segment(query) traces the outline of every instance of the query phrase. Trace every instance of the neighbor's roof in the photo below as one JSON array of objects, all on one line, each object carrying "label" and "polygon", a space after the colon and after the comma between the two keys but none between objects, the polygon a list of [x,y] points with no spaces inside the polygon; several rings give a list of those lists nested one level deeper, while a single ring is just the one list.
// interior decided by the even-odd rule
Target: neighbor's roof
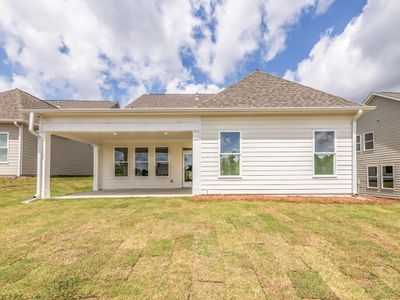
[{"label": "neighbor's roof", "polygon": [[126,108],[171,108],[175,107],[200,108],[235,108],[239,109],[260,108],[288,108],[329,107],[354,107],[360,105],[345,99],[290,81],[260,71],[256,71],[216,94],[200,94],[197,100],[195,98],[196,94],[175,95],[173,94],[156,94],[144,95],[127,105]]},{"label": "neighbor's roof", "polygon": [[119,104],[116,102],[112,101],[90,100],[45,100],[45,102],[62,109],[77,108],[119,108]]},{"label": "neighbor's roof", "polygon": [[0,93],[0,120],[19,120],[26,119],[23,114],[18,110],[23,109],[55,109],[56,107],[30,94],[18,89],[14,89]]},{"label": "neighbor's roof", "polygon": [[394,98],[398,100],[400,100],[400,92],[374,92],[374,94],[385,97],[389,97]]}]

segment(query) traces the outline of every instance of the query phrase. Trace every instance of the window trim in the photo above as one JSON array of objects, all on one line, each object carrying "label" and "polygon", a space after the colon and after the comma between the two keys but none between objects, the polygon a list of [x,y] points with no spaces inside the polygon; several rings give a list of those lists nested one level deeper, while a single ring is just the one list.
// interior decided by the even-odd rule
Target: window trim
[{"label": "window trim", "polygon": [[7,160],[3,162],[0,162],[0,164],[7,164],[9,163],[9,159],[10,145],[9,132],[0,132],[0,134],[5,134],[7,138],[7,146],[5,147],[1,147],[1,149],[7,149]]},{"label": "window trim", "polygon": [[[312,149],[313,173],[313,177],[316,178],[336,178],[337,176],[337,134],[336,130],[332,129],[317,129],[313,130],[313,136],[312,138],[313,142]],[[325,154],[333,154],[334,156],[334,173],[332,174],[323,174],[321,175],[315,174],[315,155],[316,153],[324,155]],[[315,133],[318,132],[334,132],[334,152],[315,152]]]},{"label": "window trim", "polygon": [[[113,174],[114,178],[126,178],[130,176],[129,165],[129,155],[130,150],[129,146],[114,146],[113,149],[113,170],[114,170]],[[118,148],[127,148],[128,152],[127,150],[128,160],[126,161],[118,161],[118,163],[126,163],[128,164],[127,171],[127,175],[125,176],[117,176],[115,173],[115,163],[116,165],[115,156],[115,149]]]},{"label": "window trim", "polygon": [[[395,168],[394,164],[383,164],[385,165],[381,165],[381,189],[384,190],[395,190]],[[385,167],[392,167],[393,173],[393,188],[390,188],[384,187],[383,174],[383,168]]]},{"label": "window trim", "polygon": [[[361,152],[362,146],[361,147],[362,143],[362,136],[361,134],[357,134],[356,137],[356,152],[359,153]],[[359,148],[361,149],[357,150],[357,145],[358,145],[357,141],[357,137],[361,138],[360,139],[359,146],[360,146]]]},{"label": "window trim", "polygon": [[[150,160],[150,153],[151,151],[149,146],[134,146],[133,161],[134,159],[134,174],[135,178],[147,178],[151,176],[150,170],[151,172],[150,165],[151,165]],[[136,175],[136,164],[137,162],[141,162],[142,163],[146,161],[136,161],[136,149],[138,148],[147,148],[148,160],[147,159],[148,169],[148,175],[146,176],[142,176]]]},{"label": "window trim", "polygon": [[[242,131],[240,130],[222,130],[218,131],[218,178],[221,179],[241,179],[242,177]],[[237,175],[221,175],[221,155],[226,155],[228,154],[232,154],[239,155],[239,174]],[[240,152],[238,153],[221,153],[221,134],[224,133],[239,133],[239,142]]]},{"label": "window trim", "polygon": [[[170,154],[170,147],[168,146],[156,145],[158,146],[154,146],[154,177],[157,178],[169,178],[171,173],[170,166],[170,159],[171,161]],[[157,151],[155,150],[158,148],[167,148],[168,150],[168,174],[167,176],[157,175],[156,168],[157,163],[157,159],[156,155]],[[161,161],[164,162],[166,161]]]},{"label": "window trim", "polygon": [[[378,165],[367,165],[367,171],[366,169],[367,179],[367,189],[373,189],[377,190],[379,188],[379,184],[378,179],[379,181],[378,169],[379,171]],[[369,168],[371,167],[375,167],[376,169],[376,175],[377,185],[378,186],[374,187],[369,186]]]},{"label": "window trim", "polygon": [[[370,151],[375,150],[375,135],[374,131],[369,132],[363,133],[363,149],[364,153],[366,151]],[[373,142],[373,148],[371,149],[365,149],[365,141],[366,143],[365,135],[370,134],[372,133],[373,137],[372,142]],[[371,142],[371,141],[367,141],[370,142]]]}]

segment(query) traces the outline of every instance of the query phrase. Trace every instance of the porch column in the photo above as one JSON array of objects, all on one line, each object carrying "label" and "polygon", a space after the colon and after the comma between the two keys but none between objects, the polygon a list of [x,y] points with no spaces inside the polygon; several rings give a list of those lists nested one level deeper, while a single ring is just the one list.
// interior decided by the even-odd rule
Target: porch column
[{"label": "porch column", "polygon": [[37,139],[37,167],[36,180],[37,184],[36,189],[36,193],[35,197],[37,198],[41,198],[42,184],[42,164],[43,144],[43,140],[41,136],[40,135]]},{"label": "porch column", "polygon": [[195,130],[193,131],[192,132],[192,162],[193,166],[192,177],[192,192],[195,196],[201,194],[201,144],[200,131],[196,130]]},{"label": "porch column", "polygon": [[101,170],[101,165],[100,167],[101,159],[101,146],[99,145],[93,145],[93,191],[99,191],[101,188],[100,184]]},{"label": "porch column", "polygon": [[42,151],[43,151],[42,158],[42,178],[41,182],[42,186],[41,191],[41,198],[43,199],[50,198],[51,194],[50,191],[51,186],[50,185],[50,176],[51,146],[51,133],[45,132],[46,133],[42,133],[42,142],[43,146]]}]

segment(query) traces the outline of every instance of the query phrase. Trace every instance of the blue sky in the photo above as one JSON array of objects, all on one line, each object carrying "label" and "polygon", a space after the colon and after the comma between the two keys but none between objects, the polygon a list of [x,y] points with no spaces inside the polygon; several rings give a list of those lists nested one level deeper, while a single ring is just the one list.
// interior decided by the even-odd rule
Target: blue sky
[{"label": "blue sky", "polygon": [[117,5],[110,6],[109,1],[70,0],[38,1],[34,7],[29,0],[5,0],[0,2],[0,91],[17,87],[45,99],[115,99],[123,105],[144,93],[215,93],[257,69],[360,102],[371,90],[385,90],[398,91],[400,86],[400,71],[395,66],[400,63],[399,45],[400,35],[396,30],[400,9],[396,0],[253,0],[196,0],[136,1],[120,0]]}]

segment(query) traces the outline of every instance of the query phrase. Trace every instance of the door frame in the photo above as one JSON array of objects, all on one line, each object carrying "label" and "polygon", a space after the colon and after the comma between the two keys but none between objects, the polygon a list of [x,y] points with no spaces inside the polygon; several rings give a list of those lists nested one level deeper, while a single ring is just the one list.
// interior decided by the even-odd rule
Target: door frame
[{"label": "door frame", "polygon": [[[185,182],[185,154],[191,154],[192,156],[192,175],[193,177],[193,151],[191,150],[183,150],[182,153],[182,187],[185,188],[191,188],[192,186],[193,181],[192,182]],[[193,180],[193,178],[192,176],[192,180]]]}]

